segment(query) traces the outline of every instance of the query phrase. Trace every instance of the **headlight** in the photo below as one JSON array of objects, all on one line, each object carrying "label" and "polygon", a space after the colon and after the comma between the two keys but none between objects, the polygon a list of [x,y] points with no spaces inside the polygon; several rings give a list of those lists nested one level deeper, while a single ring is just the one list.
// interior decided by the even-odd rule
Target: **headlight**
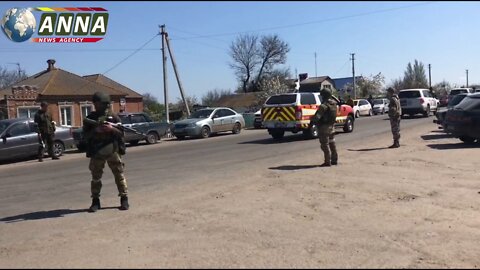
[{"label": "headlight", "polygon": [[190,125],[189,123],[187,127],[195,127],[196,125],[196,123],[191,123]]}]

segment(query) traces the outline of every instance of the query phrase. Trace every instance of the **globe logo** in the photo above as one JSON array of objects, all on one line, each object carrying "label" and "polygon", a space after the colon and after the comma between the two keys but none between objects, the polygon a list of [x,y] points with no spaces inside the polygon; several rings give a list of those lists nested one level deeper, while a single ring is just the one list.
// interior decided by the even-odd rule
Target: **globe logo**
[{"label": "globe logo", "polygon": [[3,31],[9,39],[15,42],[23,42],[30,39],[35,31],[36,24],[36,20],[34,16],[30,10],[26,8],[10,8],[5,14],[0,21]]}]

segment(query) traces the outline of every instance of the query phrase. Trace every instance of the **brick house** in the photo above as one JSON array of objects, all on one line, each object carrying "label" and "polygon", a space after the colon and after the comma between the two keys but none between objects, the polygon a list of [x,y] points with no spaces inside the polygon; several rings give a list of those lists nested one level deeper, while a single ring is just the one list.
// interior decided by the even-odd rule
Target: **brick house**
[{"label": "brick house", "polygon": [[9,89],[0,90],[0,108],[2,112],[1,118],[33,117],[35,113],[40,107],[40,102],[45,101],[49,103],[49,110],[52,115],[53,120],[59,125],[77,127],[82,125],[83,118],[94,109],[91,99],[93,94],[97,91],[101,91],[110,95],[112,100],[112,108],[113,112],[117,113],[121,111],[136,112],[143,112],[143,99],[141,95],[134,91],[100,74],[87,76],[83,77],[55,67],[55,60],[47,60],[48,68],[28,78],[17,83]]}]

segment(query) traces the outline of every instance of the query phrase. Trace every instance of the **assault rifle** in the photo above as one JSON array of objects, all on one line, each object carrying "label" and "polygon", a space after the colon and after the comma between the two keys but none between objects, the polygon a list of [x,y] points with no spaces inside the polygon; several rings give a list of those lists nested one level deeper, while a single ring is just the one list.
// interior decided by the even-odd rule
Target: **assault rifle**
[{"label": "assault rifle", "polygon": [[141,135],[146,137],[147,135],[132,128],[127,127],[123,125],[120,123],[114,123],[112,122],[113,118],[110,116],[104,121],[98,121],[88,118],[84,118],[84,121],[95,126],[106,124],[109,124],[116,128],[117,128],[122,131],[128,131],[134,133],[138,135]]}]

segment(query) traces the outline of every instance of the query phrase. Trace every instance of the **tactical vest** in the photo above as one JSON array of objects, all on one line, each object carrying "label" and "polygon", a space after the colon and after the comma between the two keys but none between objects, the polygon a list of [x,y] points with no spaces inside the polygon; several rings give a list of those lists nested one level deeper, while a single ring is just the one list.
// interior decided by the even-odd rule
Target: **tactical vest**
[{"label": "tactical vest", "polygon": [[320,119],[320,124],[328,125],[332,125],[335,124],[336,121],[337,109],[335,104],[331,103],[331,101],[330,100],[325,103],[319,106],[324,106],[325,110],[323,115]]}]

